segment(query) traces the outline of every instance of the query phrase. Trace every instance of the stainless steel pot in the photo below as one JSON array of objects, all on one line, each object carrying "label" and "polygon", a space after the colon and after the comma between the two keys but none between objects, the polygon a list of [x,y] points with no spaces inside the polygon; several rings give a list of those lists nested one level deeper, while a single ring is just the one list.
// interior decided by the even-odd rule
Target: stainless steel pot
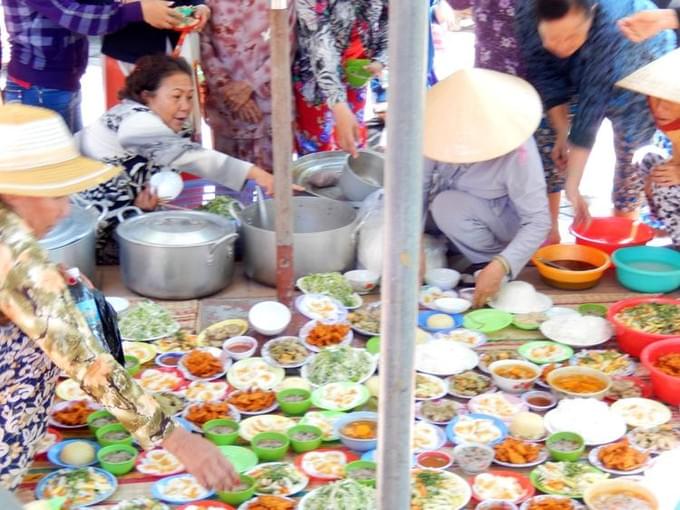
[{"label": "stainless steel pot", "polygon": [[234,260],[234,243],[238,236],[235,223],[229,219],[209,213],[196,211],[165,211],[145,214],[121,221],[116,230],[119,246],[121,273],[124,284],[133,291],[144,296],[165,299],[192,299],[216,293],[230,284],[233,278]]},{"label": "stainless steel pot", "polygon": [[367,196],[383,187],[384,159],[383,154],[369,150],[360,150],[356,159],[349,155],[346,158],[343,171],[338,182],[338,186],[349,200],[359,202],[365,199]]},{"label": "stainless steel pot", "polygon": [[42,247],[47,250],[49,259],[54,263],[63,264],[68,267],[77,267],[84,274],[92,280],[96,279],[96,260],[95,256],[96,242],[96,233],[97,225],[107,213],[106,209],[102,211],[97,210],[94,203],[83,207],[72,203],[69,216],[56,225],[49,233],[40,240]]},{"label": "stainless steel pot", "polygon": [[[355,209],[347,203],[316,197],[293,197],[294,229],[294,266],[296,278],[310,273],[344,271],[353,267],[356,253],[356,232],[359,226]],[[244,252],[245,268],[247,276],[267,285],[274,286],[276,282],[276,237],[273,224],[263,228],[259,213],[258,203],[246,207],[241,213],[234,211],[241,218],[244,240]],[[275,218],[274,200],[266,200],[265,204],[268,218]]]}]

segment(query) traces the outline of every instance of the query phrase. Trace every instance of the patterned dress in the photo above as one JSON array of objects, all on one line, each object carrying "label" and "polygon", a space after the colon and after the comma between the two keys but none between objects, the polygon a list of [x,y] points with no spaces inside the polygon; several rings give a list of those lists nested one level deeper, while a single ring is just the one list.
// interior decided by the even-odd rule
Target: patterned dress
[{"label": "patterned dress", "polygon": [[293,66],[293,80],[296,108],[296,141],[299,154],[303,154],[336,149],[333,133],[334,120],[330,107],[340,103],[348,103],[362,126],[366,87],[351,87],[346,82],[344,63],[349,58],[366,58],[387,65],[387,0],[294,0],[297,11],[297,48]]},{"label": "patterned dress", "polygon": [[655,7],[649,0],[600,0],[594,10],[592,25],[585,43],[575,54],[566,59],[557,58],[543,47],[537,28],[537,21],[534,9],[535,0],[517,0],[517,35],[527,69],[528,79],[540,93],[546,110],[576,100],[576,109],[569,135],[570,144],[591,150],[602,121],[607,118],[613,123],[614,143],[617,159],[612,197],[616,211],[627,212],[636,210],[640,205],[644,185],[642,177],[633,163],[634,152],[651,142],[656,129],[644,96],[616,87],[615,83],[620,79],[675,48],[675,35],[670,31],[665,31],[653,38],[638,44],[630,42],[619,30],[616,21],[635,12]]},{"label": "patterned dress", "polygon": [[155,399],[136,384],[124,368],[117,363],[109,353],[104,352],[74,304],[62,277],[21,219],[0,203],[0,486],[12,490],[20,482],[35,452],[37,443],[44,435],[47,411],[51,404],[57,376],[62,371],[80,384],[83,390],[107,408],[134,436],[144,449],[158,445],[174,428],[174,422],[164,414]]},{"label": "patterned dress", "polygon": [[[272,170],[272,132],[269,0],[208,0],[206,4],[211,8],[212,14],[209,22],[201,34],[201,52],[202,66],[207,82],[206,110],[207,120],[213,131],[215,149],[253,163],[268,170]],[[264,116],[259,123],[250,123],[239,118],[226,104],[224,98],[224,87],[231,82],[243,82],[252,90],[252,98]],[[289,5],[291,34],[295,33],[292,1]]]}]

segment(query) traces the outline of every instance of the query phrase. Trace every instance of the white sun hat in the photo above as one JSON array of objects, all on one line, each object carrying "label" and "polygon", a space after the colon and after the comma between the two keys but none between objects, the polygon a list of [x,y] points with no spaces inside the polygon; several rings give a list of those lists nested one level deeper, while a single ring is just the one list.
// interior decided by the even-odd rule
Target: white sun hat
[{"label": "white sun hat", "polygon": [[529,83],[514,76],[486,69],[471,68],[460,70],[431,88],[427,93],[424,120],[424,153],[426,157],[437,161],[460,164],[487,161],[504,155],[516,149],[532,136],[540,123],[543,109],[539,95]]},{"label": "white sun hat", "polygon": [[55,197],[66,196],[92,187],[109,180],[120,172],[121,168],[84,157],[79,153],[73,138],[60,115],[51,110],[19,104],[12,103],[0,107],[0,193],[12,195]]},{"label": "white sun hat", "polygon": [[646,65],[619,81],[616,85],[645,95],[655,97],[680,104],[680,81],[677,76],[680,71],[680,48],[668,53],[654,61]]},{"label": "white sun hat", "polygon": [[540,313],[545,312],[550,309],[553,305],[552,299],[547,295],[537,292],[533,285],[527,282],[521,281],[512,281],[504,285],[499,292],[496,297],[489,302],[490,306],[499,310],[514,314],[533,313]]}]

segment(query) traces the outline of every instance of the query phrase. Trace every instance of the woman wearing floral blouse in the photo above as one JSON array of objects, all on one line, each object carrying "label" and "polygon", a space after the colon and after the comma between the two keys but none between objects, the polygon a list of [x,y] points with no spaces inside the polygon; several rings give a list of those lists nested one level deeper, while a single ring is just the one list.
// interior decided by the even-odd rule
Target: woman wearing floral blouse
[{"label": "woman wearing floral blouse", "polygon": [[298,153],[303,154],[340,148],[356,155],[357,146],[362,144],[360,137],[365,101],[366,87],[352,87],[346,83],[344,64],[348,59],[365,58],[371,61],[366,70],[379,77],[387,61],[387,0],[295,0],[297,19],[297,49],[293,66],[293,77],[296,108],[296,138]]},{"label": "woman wearing floral blouse", "polygon": [[110,179],[120,172],[120,168],[81,157],[61,117],[49,110],[16,104],[0,107],[0,486],[11,490],[19,484],[43,437],[57,379],[62,372],[77,382],[86,393],[103,405],[128,429],[143,448],[162,446],[175,455],[204,487],[226,490],[237,482],[236,473],[214,445],[176,425],[173,419],[164,413],[155,399],[143,390],[100,344],[75,306],[62,276],[38,242],[69,210],[68,195]]}]

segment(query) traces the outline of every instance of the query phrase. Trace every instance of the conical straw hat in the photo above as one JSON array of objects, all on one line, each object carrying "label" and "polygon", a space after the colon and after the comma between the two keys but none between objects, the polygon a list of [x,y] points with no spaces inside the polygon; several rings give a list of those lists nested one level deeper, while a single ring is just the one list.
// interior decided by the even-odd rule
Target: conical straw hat
[{"label": "conical straw hat", "polygon": [[426,98],[424,142],[424,152],[427,157],[434,160],[453,163],[469,163],[490,160],[511,152],[525,142],[534,132],[538,126],[542,115],[542,105],[539,95],[529,83],[517,77],[495,71],[473,68],[458,71],[429,90]]},{"label": "conical straw hat", "polygon": [[70,133],[61,117],[53,111],[42,108],[12,103],[0,107],[0,193],[13,195],[59,197],[82,191],[112,178],[120,172],[121,168],[81,156]]},{"label": "conical straw hat", "polygon": [[680,103],[680,49],[676,49],[641,68],[619,81],[616,85],[642,94],[667,100],[676,103]]}]

